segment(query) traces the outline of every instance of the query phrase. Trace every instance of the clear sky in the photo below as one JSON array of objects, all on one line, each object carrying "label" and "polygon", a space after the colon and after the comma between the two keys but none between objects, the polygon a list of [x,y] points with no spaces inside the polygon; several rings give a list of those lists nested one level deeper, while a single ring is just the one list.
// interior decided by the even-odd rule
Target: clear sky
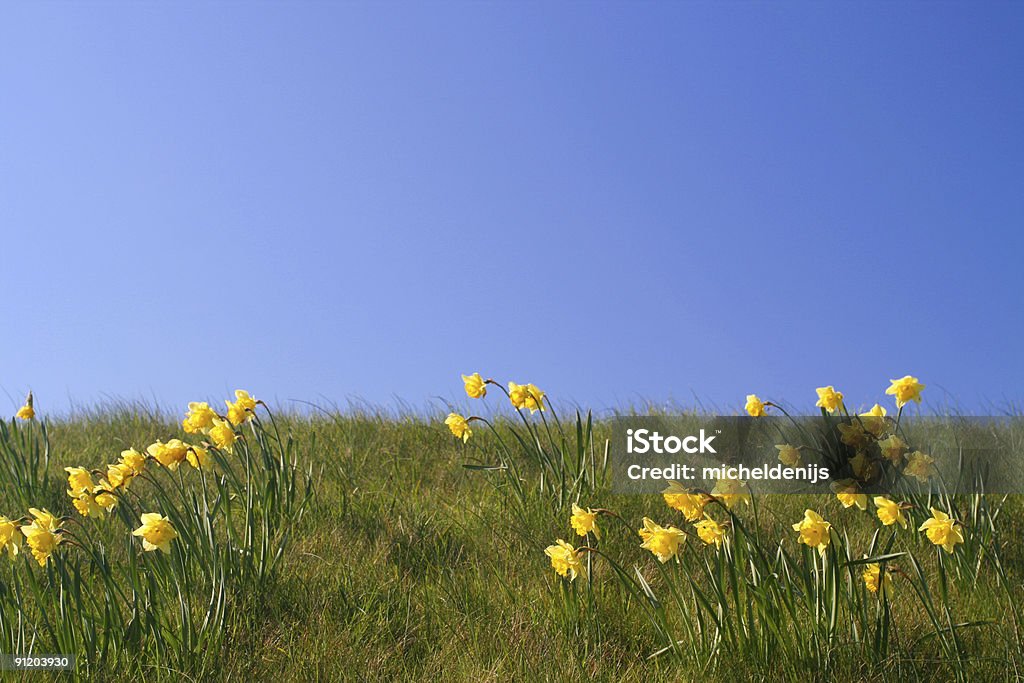
[{"label": "clear sky", "polygon": [[460,372],[538,384],[552,395],[602,409],[650,400],[740,408],[748,391],[810,409],[819,384],[836,384],[854,406],[880,399],[890,377],[916,374],[934,402],[953,402],[972,412],[1024,399],[1024,268],[1024,3],[936,3],[46,3],[4,3],[0,17],[0,400],[12,411],[30,387],[48,412],[116,397],[146,397],[173,408],[243,386],[268,399],[429,405],[461,395]]}]

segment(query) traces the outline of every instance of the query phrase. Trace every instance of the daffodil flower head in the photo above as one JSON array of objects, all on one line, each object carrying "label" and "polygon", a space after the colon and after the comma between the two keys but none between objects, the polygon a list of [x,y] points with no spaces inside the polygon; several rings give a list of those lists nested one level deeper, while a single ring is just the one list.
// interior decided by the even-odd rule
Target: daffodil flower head
[{"label": "daffodil flower head", "polygon": [[601,538],[600,531],[596,523],[598,513],[594,512],[589,508],[583,509],[573,502],[572,507],[572,514],[570,519],[570,523],[575,532],[580,536],[585,536],[589,533],[593,533],[598,540]]},{"label": "daffodil flower head", "polygon": [[235,393],[236,398],[235,402],[225,401],[228,411],[228,418],[232,425],[239,425],[247,421],[253,417],[255,409],[257,405],[257,400],[244,390],[236,390]]},{"label": "daffodil flower head", "polygon": [[487,391],[486,382],[478,372],[471,375],[462,375],[462,378],[467,396],[477,399],[484,398]]},{"label": "daffodil flower head", "polygon": [[705,505],[711,500],[706,494],[692,492],[675,481],[670,481],[669,485],[663,492],[664,500],[669,507],[682,513],[686,521],[693,522],[703,517]]},{"label": "daffodil flower head", "polygon": [[902,528],[906,529],[909,521],[904,513],[904,508],[901,504],[896,502],[885,496],[876,496],[873,500],[876,507],[876,513],[879,520],[886,526],[891,526],[898,523]]},{"label": "daffodil flower head", "polygon": [[746,411],[750,417],[762,417],[766,415],[766,404],[755,394],[750,394],[746,396],[745,412]]},{"label": "daffodil flower head", "polygon": [[461,439],[464,443],[468,441],[472,434],[472,431],[466,418],[459,414],[451,412],[445,420],[445,423],[453,435],[457,438]]},{"label": "daffodil flower head", "polygon": [[919,531],[925,531],[928,538],[934,545],[942,547],[948,553],[952,553],[956,545],[964,543],[963,531],[961,525],[946,513],[935,508],[931,508],[932,518],[928,519],[919,527]]},{"label": "daffodil flower head", "polygon": [[183,421],[182,425],[185,432],[191,434],[195,434],[204,432],[212,426],[213,419],[216,418],[216,414],[207,402],[190,402],[188,405],[188,411]]},{"label": "daffodil flower head", "polygon": [[685,533],[676,527],[662,527],[646,517],[643,520],[643,528],[637,531],[643,540],[641,547],[646,549],[653,553],[662,564],[677,556],[680,543],[685,538]]},{"label": "daffodil flower head", "polygon": [[778,460],[788,467],[795,468],[800,466],[801,462],[800,450],[792,445],[786,444],[779,444],[774,447],[779,451]]},{"label": "daffodil flower head", "polygon": [[703,520],[696,522],[694,526],[698,536],[706,545],[710,545],[714,544],[718,549],[726,539],[726,527],[713,519],[705,513]]},{"label": "daffodil flower head", "polygon": [[0,516],[0,551],[6,550],[10,559],[14,559],[20,550],[21,541],[24,535],[20,533],[17,524],[13,521],[4,516]]},{"label": "daffodil flower head", "polygon": [[209,432],[209,436],[215,446],[219,449],[228,452],[232,452],[234,444],[238,437],[230,423],[224,420],[216,418]]},{"label": "daffodil flower head", "polygon": [[551,565],[557,574],[572,581],[579,576],[586,578],[587,574],[585,564],[582,560],[581,552],[577,551],[573,546],[562,539],[558,539],[555,545],[550,545],[545,549],[545,553],[550,559]]},{"label": "daffodil flower head", "polygon": [[157,513],[143,513],[141,517],[141,526],[133,531],[132,535],[143,538],[143,550],[148,551],[160,550],[165,553],[170,553],[170,543],[179,536],[169,519]]},{"label": "daffodil flower head", "polygon": [[25,403],[16,413],[16,418],[23,420],[30,420],[34,419],[35,415],[33,395],[31,391],[27,395]]},{"label": "daffodil flower head", "polygon": [[926,483],[937,474],[934,458],[920,451],[915,451],[907,456],[907,461],[904,467],[903,474],[908,477],[913,477],[922,483]]},{"label": "daffodil flower head", "polygon": [[895,396],[897,407],[901,408],[910,401],[921,402],[921,394],[925,386],[919,382],[917,378],[907,375],[899,379],[890,379],[891,386],[886,390],[886,394]]},{"label": "daffodil flower head", "polygon": [[862,572],[862,576],[866,588],[869,592],[887,596],[891,595],[892,587],[891,571],[888,568],[883,572],[879,563],[869,563]]},{"label": "daffodil flower head", "polygon": [[818,396],[816,407],[823,408],[832,414],[843,406],[843,394],[835,390],[833,386],[829,386],[816,388],[816,392]]},{"label": "daffodil flower head", "polygon": [[822,554],[830,543],[830,531],[831,525],[812,509],[806,509],[802,520],[792,525],[793,530],[799,533],[798,539],[799,543],[815,548]]},{"label": "daffodil flower head", "polygon": [[830,485],[831,490],[835,493],[837,498],[844,508],[849,508],[855,506],[863,511],[867,509],[868,501],[868,495],[862,492],[859,485],[855,480],[847,478],[833,481]]}]

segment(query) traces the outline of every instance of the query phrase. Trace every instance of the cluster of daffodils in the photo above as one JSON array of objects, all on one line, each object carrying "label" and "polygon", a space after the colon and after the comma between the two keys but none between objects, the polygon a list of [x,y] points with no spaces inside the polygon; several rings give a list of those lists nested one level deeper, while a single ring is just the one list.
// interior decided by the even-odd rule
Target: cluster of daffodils
[{"label": "cluster of daffodils", "polygon": [[[905,477],[925,483],[936,475],[934,460],[927,454],[911,450],[898,434],[900,415],[908,402],[920,402],[924,385],[910,375],[892,381],[886,393],[895,397],[897,416],[895,420],[889,417],[885,408],[877,404],[866,413],[851,415],[846,411],[843,394],[832,386],[817,388],[817,406],[830,416],[841,418],[837,427],[841,442],[853,451],[848,464],[854,476],[832,483],[833,491],[843,507],[864,510],[873,502],[877,519],[884,527],[909,529],[911,505],[880,494],[871,498],[862,488],[878,481],[884,466],[894,468]],[[729,543],[731,523],[738,505],[750,503],[750,492],[742,481],[720,479],[711,491],[692,490],[672,481],[662,494],[666,505],[683,516],[688,526],[661,525],[646,516],[639,531],[640,548],[649,551],[661,563],[677,560],[689,537],[717,550]],[[587,541],[577,547],[561,539],[544,550],[555,572],[571,581],[580,576],[586,576],[584,557],[592,548],[589,538],[601,539],[596,521],[599,514],[615,514],[605,510],[593,510],[573,505],[570,527]],[[918,528],[931,543],[949,553],[965,541],[963,525],[941,509],[930,507],[931,515]],[[802,518],[791,525],[796,543],[818,551],[823,557],[833,539],[833,526],[817,510],[807,508]],[[895,569],[873,562],[865,565],[862,577],[866,590],[876,594],[888,594]],[[800,467],[805,446],[777,444],[778,460],[789,467]],[[751,417],[763,417],[776,405],[752,394],[747,396],[745,410]],[[471,385],[483,392],[485,383],[477,376],[464,377],[469,394]]]},{"label": "cluster of daffodils", "polygon": [[[204,436],[200,443],[187,443],[177,438],[151,443],[143,453],[133,448],[122,451],[118,460],[99,470],[91,470],[77,466],[63,468],[67,474],[67,493],[80,516],[102,519],[117,506],[134,479],[144,476],[149,462],[175,472],[182,463],[187,462],[196,470],[212,468],[211,448],[230,454],[239,435],[236,428],[253,419],[258,401],[245,390],[236,390],[234,401],[225,400],[226,414],[221,416],[206,403],[190,403],[181,427],[187,434]],[[12,559],[19,553],[22,536],[39,565],[44,567],[67,533],[61,526],[70,518],[58,517],[44,509],[29,508],[30,515],[14,521],[0,515],[0,551],[6,550]],[[170,519],[156,512],[141,514],[141,525],[131,533],[141,539],[143,550],[170,553],[171,542],[179,536]],[[16,412],[17,419],[32,420],[36,417],[32,393],[28,394],[25,405]]]},{"label": "cluster of daffodils", "polygon": [[[515,410],[520,411],[528,409],[531,414],[547,410],[545,393],[533,384],[519,384],[509,381],[507,389],[500,383],[492,379],[484,379],[478,372],[470,375],[462,375],[465,391],[468,397],[475,399],[483,399],[487,394],[487,386],[497,386],[506,396]],[[464,442],[468,441],[473,433],[470,422],[482,419],[474,416],[466,417],[458,413],[452,412],[445,418],[445,423],[453,435]]]}]

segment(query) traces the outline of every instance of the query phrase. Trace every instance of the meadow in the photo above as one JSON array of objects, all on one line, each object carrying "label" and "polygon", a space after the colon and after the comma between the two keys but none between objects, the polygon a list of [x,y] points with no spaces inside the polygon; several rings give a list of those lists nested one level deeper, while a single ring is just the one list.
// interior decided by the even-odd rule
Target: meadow
[{"label": "meadow", "polygon": [[[605,467],[609,422],[560,407],[533,385],[498,385],[466,377],[469,399],[512,402],[512,411],[428,417],[317,409],[301,415],[272,412],[242,392],[232,401],[235,412],[193,404],[185,418],[135,404],[101,408],[51,420],[37,404],[30,419],[9,419],[0,432],[0,541],[10,557],[0,560],[0,641],[3,652],[72,653],[79,659],[74,677],[91,680],[457,680],[1010,681],[1024,678],[1021,600],[1024,595],[1024,502],[1019,496],[953,495],[896,488],[893,507],[860,494],[854,481],[831,496],[745,496],[741,488],[641,496],[612,494]],[[838,404],[821,414],[847,426],[852,459],[869,452],[877,467],[907,469],[922,464],[910,443],[893,459],[883,450],[899,432],[898,415],[850,415]],[[997,436],[1016,450],[1024,437],[1015,423]],[[754,397],[750,415],[780,408]],[[44,673],[8,674],[32,681]]]}]

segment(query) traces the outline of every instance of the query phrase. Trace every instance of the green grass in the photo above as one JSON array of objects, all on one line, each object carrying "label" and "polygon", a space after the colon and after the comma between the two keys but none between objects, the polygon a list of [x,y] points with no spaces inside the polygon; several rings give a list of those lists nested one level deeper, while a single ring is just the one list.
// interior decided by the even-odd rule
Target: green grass
[{"label": "green grass", "polygon": [[[908,581],[899,576],[892,601],[893,641],[883,659],[873,661],[845,638],[828,644],[828,664],[771,653],[722,649],[701,663],[669,655],[650,656],[665,646],[639,597],[626,589],[599,557],[595,558],[592,595],[581,580],[571,586],[554,574],[542,550],[556,538],[573,539],[566,511],[534,488],[527,489],[520,513],[499,472],[472,471],[462,465],[478,460],[494,460],[495,441],[482,431],[464,448],[438,420],[365,416],[277,417],[282,431],[291,434],[313,466],[316,494],[311,507],[291,531],[289,545],[270,581],[252,594],[238,596],[229,604],[223,649],[199,678],[242,680],[642,680],[805,681],[817,678],[842,681],[946,681],[958,676],[985,681],[1024,679],[1022,648],[1007,593],[988,566],[973,579],[950,577],[948,599],[955,623],[985,622],[958,630],[959,661],[951,661]],[[56,513],[75,514],[64,494],[63,465],[103,466],[124,448],[181,435],[176,421],[129,406],[50,423],[49,495],[41,494]],[[600,547],[629,571],[636,565],[666,608],[666,621],[675,635],[694,614],[672,608],[666,581],[682,581],[672,564],[663,575],[652,555],[640,549],[636,530],[644,516],[683,527],[683,519],[657,496],[615,496],[602,487],[580,499],[582,505],[616,511],[630,526],[601,517],[605,538]],[[749,510],[738,511],[754,532],[778,539],[795,558],[802,554],[790,526],[810,506],[847,532],[856,553],[867,547],[878,525],[870,514],[842,509],[833,496],[808,499],[780,496],[760,500],[756,525]],[[1004,565],[1013,594],[1024,599],[1024,557],[1019,540],[1024,532],[1024,502],[1011,497],[998,517]],[[158,661],[141,661],[135,669],[107,670],[100,678],[119,681],[183,679]],[[917,532],[905,532],[932,585],[937,579],[936,552]],[[0,497],[8,516],[22,515],[20,498],[7,486]],[[714,551],[692,543],[683,550],[696,562],[713,561]],[[609,429],[599,422],[594,440],[601,445]],[[535,479],[537,467],[524,462],[524,479]],[[799,630],[807,625],[794,622],[785,627]]]}]

